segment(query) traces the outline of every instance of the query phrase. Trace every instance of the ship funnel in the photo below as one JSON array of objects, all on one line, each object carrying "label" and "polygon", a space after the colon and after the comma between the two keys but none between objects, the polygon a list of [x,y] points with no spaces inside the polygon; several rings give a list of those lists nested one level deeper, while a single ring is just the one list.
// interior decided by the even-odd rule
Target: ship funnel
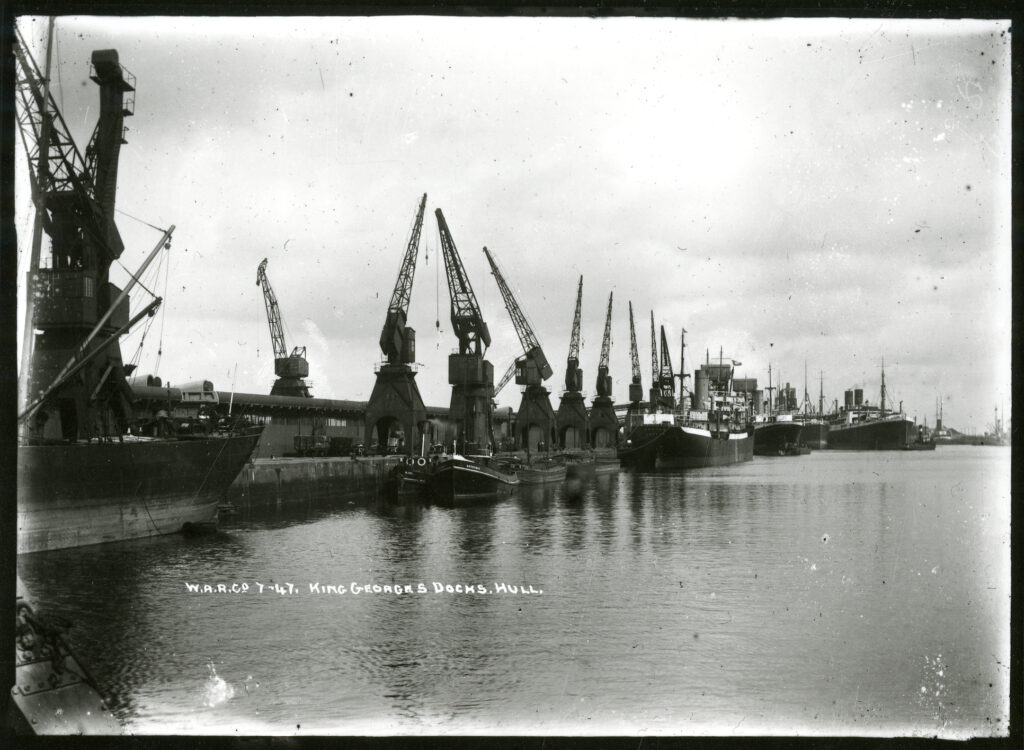
[{"label": "ship funnel", "polygon": [[854,390],[854,406],[861,406],[863,403],[863,389],[859,388]]},{"label": "ship funnel", "polygon": [[854,405],[854,390],[846,390],[844,394],[844,403],[846,410],[852,409]]}]

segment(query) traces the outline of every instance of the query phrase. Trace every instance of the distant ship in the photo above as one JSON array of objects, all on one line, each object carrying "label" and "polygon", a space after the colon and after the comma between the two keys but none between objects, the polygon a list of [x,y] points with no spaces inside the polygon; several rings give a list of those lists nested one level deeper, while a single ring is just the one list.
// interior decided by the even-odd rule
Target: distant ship
[{"label": "distant ship", "polygon": [[845,412],[848,421],[831,424],[829,428],[829,449],[877,450],[900,450],[916,440],[916,428],[913,422],[900,413],[883,415],[879,412]]},{"label": "distant ship", "polygon": [[829,426],[828,445],[829,449],[866,450],[901,450],[918,441],[918,427],[900,411],[886,411],[885,375],[883,366],[881,378],[881,399],[878,407],[864,402],[862,389],[850,389],[845,392],[844,405]]},{"label": "distant ship", "polygon": [[166,231],[124,291],[109,282],[109,269],[124,249],[114,218],[118,155],[123,135],[123,117],[131,112],[124,95],[134,91],[134,80],[120,65],[114,49],[92,53],[92,79],[100,85],[100,116],[85,159],[79,153],[53,100],[43,89],[43,78],[18,32],[15,54],[18,69],[19,121],[31,125],[22,131],[30,151],[38,148],[39,158],[31,163],[34,202],[40,215],[34,248],[44,229],[51,239],[48,265],[33,256],[27,280],[26,329],[18,421],[17,551],[25,553],[165,534],[216,523],[218,505],[257,444],[261,428],[227,424],[208,419],[183,427],[161,414],[144,425],[132,415],[132,391],[126,380],[134,366],[123,364],[119,338],[159,306],[159,297],[129,320],[129,292],[154,257],[169,242],[173,227]]}]

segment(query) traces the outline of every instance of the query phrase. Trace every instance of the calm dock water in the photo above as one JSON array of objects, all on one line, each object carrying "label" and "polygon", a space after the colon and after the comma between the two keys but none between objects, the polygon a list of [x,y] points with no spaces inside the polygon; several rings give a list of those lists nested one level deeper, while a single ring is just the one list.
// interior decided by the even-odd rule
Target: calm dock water
[{"label": "calm dock water", "polygon": [[1005,735],[1009,711],[1010,449],[960,446],[913,453],[820,452],[709,470],[596,477],[573,494],[569,485],[523,488],[509,499],[464,509],[343,502],[236,520],[215,537],[166,538],[22,556],[18,571],[39,602],[73,621],[70,636],[134,733],[352,734],[903,735],[953,737]]}]

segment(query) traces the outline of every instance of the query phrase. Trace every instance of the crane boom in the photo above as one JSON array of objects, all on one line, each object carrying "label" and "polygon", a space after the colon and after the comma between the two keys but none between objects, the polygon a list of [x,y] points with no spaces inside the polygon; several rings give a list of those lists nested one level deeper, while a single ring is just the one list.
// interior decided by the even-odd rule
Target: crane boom
[{"label": "crane boom", "polygon": [[651,352],[652,374],[652,387],[657,389],[660,378],[660,369],[657,343],[654,319],[652,309],[651,314]]},{"label": "crane boom", "polygon": [[664,326],[661,326],[661,363],[659,377],[659,384],[663,395],[668,395],[674,390],[674,374]]},{"label": "crane boom", "polygon": [[409,344],[413,339],[412,329],[406,328],[407,317],[413,283],[427,196],[423,194],[417,212],[410,237],[391,298],[379,342],[382,351],[387,357],[390,364],[414,361],[414,348]]},{"label": "crane boom", "polygon": [[580,391],[582,387],[582,380],[583,374],[579,366],[580,332],[581,320],[582,286],[583,278],[581,274],[579,281],[569,351],[567,358],[565,386],[568,391]]},{"label": "crane boom", "polygon": [[305,346],[297,347],[288,355],[284,336],[282,320],[277,300],[266,274],[268,259],[265,258],[258,267],[256,284],[262,286],[275,358],[275,373],[278,377],[271,390],[271,395],[286,395],[310,397],[309,387],[302,379],[309,375],[309,370]]},{"label": "crane boom", "polygon": [[631,302],[630,300],[629,305],[630,339],[631,345],[630,351],[631,355],[632,383],[638,386],[642,384],[642,379],[637,345],[635,331],[633,311]]},{"label": "crane boom", "polygon": [[496,386],[493,393],[493,397],[495,399],[512,378],[515,373],[516,367],[516,363],[514,360],[505,372]]},{"label": "crane boom", "polygon": [[461,354],[468,354],[471,349],[480,356],[491,343],[490,333],[481,312],[474,293],[443,215],[439,207],[435,212],[441,243],[451,301],[451,320],[454,332],[459,340]]},{"label": "crane boom", "polygon": [[256,284],[262,287],[265,305],[268,318],[275,359],[286,358],[288,355],[280,312],[277,300],[266,274],[268,259],[264,258],[258,267]]},{"label": "crane boom", "polygon": [[[107,260],[117,259],[123,251],[123,244],[112,217],[117,158],[122,139],[105,138],[98,144],[91,142],[93,168],[99,163],[104,167],[103,190],[99,197],[96,192],[95,175],[79,150],[19,30],[15,28],[17,43],[13,45],[18,71],[16,95],[21,106],[16,108],[18,125],[30,167],[29,172],[33,197],[38,209],[73,214],[81,230],[103,253]],[[103,87],[110,87],[119,92],[135,90],[125,79],[126,73],[117,62],[116,51],[93,52],[94,68],[98,59],[101,65],[93,77]],[[121,118],[132,111],[116,103],[117,97],[106,97],[101,94],[101,121],[97,123],[97,133],[107,133],[113,128],[120,130]],[[58,218],[43,218],[48,230]]]},{"label": "crane boom", "polygon": [[634,320],[632,305],[630,300],[629,306],[630,342],[630,353],[631,359],[632,379],[629,388],[629,400],[634,403],[638,403],[643,399],[641,370],[640,368],[638,350],[636,339]]},{"label": "crane boom", "polygon": [[543,380],[549,379],[553,372],[534,333],[523,312],[513,295],[490,252],[484,247],[484,252],[488,260],[497,283],[527,358],[534,361]]},{"label": "crane boom", "polygon": [[613,292],[610,292],[606,315],[606,319],[602,341],[602,345],[599,363],[599,368],[608,368],[610,361],[611,331]]},{"label": "crane boom", "polygon": [[610,397],[612,392],[612,379],[608,372],[610,359],[611,329],[613,292],[610,292],[603,335],[601,353],[598,368],[596,388],[599,397]]},{"label": "crane boom", "polygon": [[568,356],[568,360],[578,363],[579,359],[580,338],[581,316],[582,288],[583,277],[581,275],[579,280],[571,338]]}]

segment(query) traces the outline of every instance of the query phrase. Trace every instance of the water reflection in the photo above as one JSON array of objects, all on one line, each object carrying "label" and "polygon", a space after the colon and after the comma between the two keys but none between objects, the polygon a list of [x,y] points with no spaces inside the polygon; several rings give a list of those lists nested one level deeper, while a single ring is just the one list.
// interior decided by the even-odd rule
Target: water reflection
[{"label": "water reflection", "polygon": [[[73,619],[72,644],[81,648],[134,731],[165,731],[171,721],[238,727],[256,719],[282,731],[298,723],[344,734],[371,716],[397,731],[473,733],[473,729],[549,732],[678,730],[690,713],[722,734],[742,719],[759,733],[805,726],[811,733],[860,728],[870,708],[870,729],[985,727],[984,717],[1004,711],[995,690],[978,690],[979,681],[1001,685],[992,652],[1005,662],[1006,644],[992,639],[1007,591],[989,591],[983,571],[1003,566],[998,535],[979,520],[992,493],[974,464],[963,464],[909,480],[907,464],[884,465],[863,456],[812,456],[790,461],[757,461],[727,470],[595,476],[574,488],[558,485],[523,488],[511,497],[466,508],[429,507],[417,502],[331,503],[285,507],[241,516],[216,536],[165,538],[19,557],[19,570],[40,603]],[[196,596],[185,593],[185,582],[244,581],[377,585],[381,591],[324,595]],[[543,596],[494,594],[498,581],[544,589]],[[208,700],[215,670],[218,701]],[[492,593],[464,593],[480,584]]]}]

